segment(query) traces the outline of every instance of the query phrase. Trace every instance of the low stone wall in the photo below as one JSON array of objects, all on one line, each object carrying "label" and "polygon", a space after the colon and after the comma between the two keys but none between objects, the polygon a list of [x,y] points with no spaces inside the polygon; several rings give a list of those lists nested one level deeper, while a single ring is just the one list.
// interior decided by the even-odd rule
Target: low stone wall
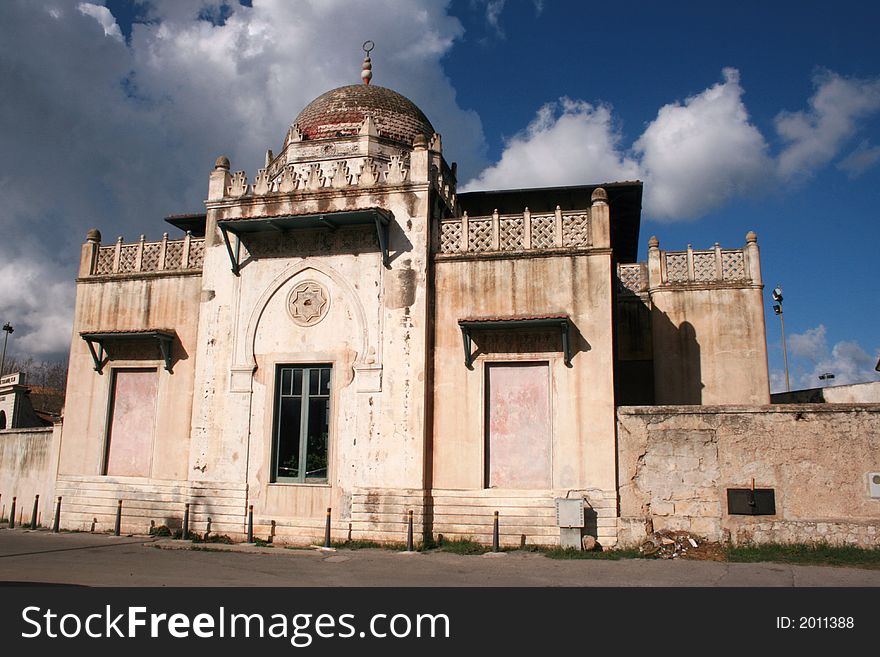
[{"label": "low stone wall", "polygon": [[[685,529],[713,541],[750,542],[823,542],[871,547],[880,545],[880,499],[870,498],[867,473],[880,471],[880,404],[794,404],[763,406],[684,406],[622,407],[618,409],[618,430],[621,545],[639,544],[648,532],[661,529]],[[775,490],[775,515],[730,515],[727,506],[727,488],[749,488],[754,480],[755,487]]]},{"label": "low stone wall", "polygon": [[5,518],[9,515],[12,499],[16,498],[15,523],[31,523],[35,494],[40,496],[38,508],[38,523],[44,526],[51,526],[54,507],[55,479],[60,439],[60,424],[54,427],[13,429],[0,431],[0,502],[0,516]]}]

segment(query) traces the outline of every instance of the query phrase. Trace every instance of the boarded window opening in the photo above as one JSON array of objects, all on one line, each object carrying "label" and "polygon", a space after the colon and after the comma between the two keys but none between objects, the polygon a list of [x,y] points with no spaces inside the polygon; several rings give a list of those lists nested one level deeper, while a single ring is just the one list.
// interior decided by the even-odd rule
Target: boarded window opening
[{"label": "boarded window opening", "polygon": [[133,476],[146,477],[150,476],[156,420],[158,382],[157,369],[114,369],[113,374],[105,467],[104,474],[112,476]]},{"label": "boarded window opening", "polygon": [[549,365],[545,363],[508,363],[487,365],[486,400],[486,488],[544,489],[551,487],[551,460],[552,440],[550,410]]}]

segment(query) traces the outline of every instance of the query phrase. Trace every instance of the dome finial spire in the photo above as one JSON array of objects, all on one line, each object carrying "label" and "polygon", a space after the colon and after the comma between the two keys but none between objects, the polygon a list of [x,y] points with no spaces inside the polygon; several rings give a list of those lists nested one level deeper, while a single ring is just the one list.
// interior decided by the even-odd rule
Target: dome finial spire
[{"label": "dome finial spire", "polygon": [[372,75],[372,66],[370,54],[375,45],[373,41],[368,40],[364,42],[362,47],[365,53],[365,57],[363,63],[361,77],[365,85],[369,85]]}]

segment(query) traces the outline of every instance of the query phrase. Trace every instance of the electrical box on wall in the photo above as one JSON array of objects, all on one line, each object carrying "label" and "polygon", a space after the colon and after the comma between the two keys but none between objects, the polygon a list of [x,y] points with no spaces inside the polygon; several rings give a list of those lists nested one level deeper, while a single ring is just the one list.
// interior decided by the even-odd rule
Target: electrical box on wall
[{"label": "electrical box on wall", "polygon": [[582,549],[582,531],[585,524],[584,503],[583,498],[556,498],[556,510],[557,524],[560,529],[560,547],[571,549]]},{"label": "electrical box on wall", "polygon": [[556,498],[557,525],[560,527],[584,527],[585,523],[584,506],[584,501],[580,498],[575,499],[561,498]]},{"label": "electrical box on wall", "polygon": [[869,495],[871,498],[880,499],[880,472],[869,472],[867,475],[869,490]]}]

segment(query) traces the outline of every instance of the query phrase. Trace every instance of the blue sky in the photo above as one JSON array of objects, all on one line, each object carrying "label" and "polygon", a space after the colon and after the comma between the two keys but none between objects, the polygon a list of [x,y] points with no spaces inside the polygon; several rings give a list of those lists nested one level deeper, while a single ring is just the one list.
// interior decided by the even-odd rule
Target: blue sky
[{"label": "blue sky", "polygon": [[329,88],[358,81],[362,41],[374,39],[374,83],[401,91],[423,108],[444,138],[445,157],[459,162],[461,186],[468,189],[591,183],[637,177],[645,182],[641,258],[649,235],[657,234],[663,248],[738,246],[749,229],[758,232],[767,296],[768,345],[775,389],[783,385],[779,322],[770,309],[769,287],[783,286],[793,388],[818,385],[817,373],[833,371],[840,381],[880,380],[873,368],[880,354],[877,266],[880,235],[880,58],[875,37],[880,5],[857,2],[820,3],[588,2],[471,0],[433,1],[255,0],[252,7],[216,0],[169,0],[92,2],[11,0],[0,5],[0,83],[7,92],[0,101],[0,187],[7,192],[0,223],[8,239],[0,248],[5,273],[0,279],[0,319],[17,324],[16,349],[40,357],[59,357],[69,343],[75,262],[87,228],[98,226],[109,239],[161,236],[163,215],[200,210],[212,159],[223,152],[252,177],[267,148],[277,148],[290,122],[308,101]]}]

